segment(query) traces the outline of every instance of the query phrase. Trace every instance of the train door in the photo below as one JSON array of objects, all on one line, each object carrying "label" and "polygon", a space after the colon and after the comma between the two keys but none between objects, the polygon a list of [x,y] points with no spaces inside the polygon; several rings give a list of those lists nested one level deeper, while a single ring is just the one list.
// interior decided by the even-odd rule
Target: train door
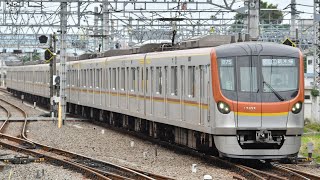
[{"label": "train door", "polygon": [[180,68],[180,78],[181,76],[180,87],[181,87],[180,90],[181,90],[180,95],[180,114],[181,120],[185,120],[185,106],[184,102],[185,90],[185,67],[183,64]]},{"label": "train door", "polygon": [[90,104],[92,104],[93,100],[93,96],[92,93],[93,95],[94,85],[94,76],[93,69],[88,69],[89,74],[88,81],[89,84],[88,85],[89,89],[88,87],[88,99],[87,103]]},{"label": "train door", "polygon": [[164,104],[163,102],[164,106],[164,109],[163,114],[164,112],[164,117],[167,118],[168,116],[168,66],[165,66],[164,69]]},{"label": "train door", "polygon": [[200,65],[199,68],[199,84],[200,88],[199,91],[200,109],[199,107],[200,115],[200,124],[203,125],[207,124],[209,127],[208,120],[208,101],[209,103],[208,94],[209,83],[208,74],[208,65]]},{"label": "train door", "polygon": [[154,67],[150,67],[150,95],[151,109],[150,114],[153,115],[154,113],[154,83],[155,85],[154,80]]},{"label": "train door", "polygon": [[103,108],[101,109],[104,109],[106,107],[107,103],[107,92],[106,94],[107,90],[107,76],[108,70],[107,68],[103,68],[102,71],[101,78],[102,76],[101,81],[101,88],[102,86],[101,93],[102,94],[101,97],[102,95],[101,100],[101,104]]},{"label": "train door", "polygon": [[260,128],[262,123],[261,114],[261,98],[259,90],[259,83],[258,68],[258,61],[254,58],[258,57],[250,56],[243,56],[241,57],[237,57],[236,63],[237,83],[238,98],[237,105],[238,113],[236,113],[237,123],[238,128]]},{"label": "train door", "polygon": [[154,115],[158,117],[163,117],[164,111],[164,70],[165,72],[164,67],[159,66],[155,68],[155,90],[153,99],[154,109]]},{"label": "train door", "polygon": [[151,97],[150,92],[150,80],[149,82],[150,75],[150,71],[149,67],[145,67],[145,73],[144,84],[143,82],[144,86],[144,115],[151,114],[151,103],[150,99],[151,101],[150,95]]},{"label": "train door", "polygon": [[95,100],[94,101],[95,107],[99,107],[101,104],[101,79],[100,81],[101,77],[101,68],[97,68],[95,71],[95,85],[94,96]]},{"label": "train door", "polygon": [[106,83],[108,91],[107,95],[106,100],[108,107],[111,107],[111,101],[112,93],[111,95],[112,90],[111,92],[112,88],[112,76],[111,74],[112,70],[111,68],[107,68],[107,72],[106,81],[107,85]]},{"label": "train door", "polygon": [[[81,98],[80,94],[82,85],[82,81],[81,81],[83,77],[82,76],[82,71],[79,67],[77,71],[78,71],[78,74],[77,89],[76,93],[77,91],[76,103],[80,104],[80,98]],[[71,93],[70,91],[69,94]]]},{"label": "train door", "polygon": [[180,120],[180,98],[179,98],[181,93],[178,89],[179,83],[181,81],[178,81],[178,66],[171,66],[169,70],[170,72],[167,79],[169,85],[166,87],[170,87],[168,91],[169,91],[167,97],[167,115],[169,119],[176,120]]},{"label": "train door", "polygon": [[118,68],[119,86],[120,84],[118,98],[120,108],[123,109],[129,109],[127,108],[128,92],[128,87],[126,87],[126,82],[128,79],[126,80],[126,74],[128,74],[128,69],[124,67],[120,67],[122,68]]}]

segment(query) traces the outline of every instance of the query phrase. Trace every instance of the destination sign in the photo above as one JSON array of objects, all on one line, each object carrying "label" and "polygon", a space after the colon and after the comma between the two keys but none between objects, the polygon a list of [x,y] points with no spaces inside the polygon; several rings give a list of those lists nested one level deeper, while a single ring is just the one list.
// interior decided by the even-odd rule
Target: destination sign
[{"label": "destination sign", "polygon": [[233,66],[233,59],[221,59],[220,58],[221,66]]},{"label": "destination sign", "polygon": [[295,66],[295,59],[262,59],[262,65],[265,66]]}]

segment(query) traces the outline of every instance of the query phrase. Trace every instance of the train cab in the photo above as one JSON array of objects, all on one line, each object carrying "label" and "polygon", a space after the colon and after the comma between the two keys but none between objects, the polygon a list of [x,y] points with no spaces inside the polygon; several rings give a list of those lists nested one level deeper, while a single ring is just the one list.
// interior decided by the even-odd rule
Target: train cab
[{"label": "train cab", "polygon": [[304,87],[303,68],[303,60],[302,55],[298,48],[291,47],[272,43],[250,42],[239,43],[216,47],[212,54],[212,68],[217,68],[212,70],[214,100],[216,105],[215,135],[215,142],[218,150],[227,156],[234,157],[257,158],[265,159],[274,158],[281,158],[287,155],[294,155],[298,153],[300,146],[300,140],[304,123],[303,116]]}]

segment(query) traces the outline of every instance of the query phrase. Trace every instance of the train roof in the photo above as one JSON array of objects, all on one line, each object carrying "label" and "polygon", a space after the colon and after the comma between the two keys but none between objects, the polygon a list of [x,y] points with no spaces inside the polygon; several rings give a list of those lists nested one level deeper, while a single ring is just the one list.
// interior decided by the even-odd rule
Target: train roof
[{"label": "train roof", "polygon": [[[218,57],[235,56],[246,56],[250,54],[252,55],[271,56],[269,55],[276,56],[298,57],[299,57],[300,49],[296,48],[286,45],[276,43],[268,42],[243,42],[239,43],[234,43],[215,47],[216,51]],[[232,51],[229,50],[232,48]]]}]

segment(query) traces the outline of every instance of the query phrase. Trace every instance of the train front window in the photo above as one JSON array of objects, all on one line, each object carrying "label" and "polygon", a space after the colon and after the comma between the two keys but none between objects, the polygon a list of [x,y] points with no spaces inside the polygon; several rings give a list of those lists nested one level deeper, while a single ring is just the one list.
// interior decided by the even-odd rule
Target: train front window
[{"label": "train front window", "polygon": [[[268,84],[276,91],[280,92],[289,91],[293,91],[298,89],[298,74],[297,59],[292,58],[276,57],[271,58],[269,57],[261,57],[262,63],[262,70],[263,80]],[[263,92],[272,92],[272,90],[265,85],[263,87]]]},{"label": "train front window", "polygon": [[299,72],[299,58],[269,56],[239,56],[237,57],[226,57],[218,59],[220,85],[223,95],[229,99],[238,101],[249,102],[276,102],[293,99],[298,94]]},{"label": "train front window", "polygon": [[220,78],[221,88],[224,90],[234,91],[235,89],[235,84],[234,67],[234,59],[232,58],[221,58],[219,62],[220,68]]}]

